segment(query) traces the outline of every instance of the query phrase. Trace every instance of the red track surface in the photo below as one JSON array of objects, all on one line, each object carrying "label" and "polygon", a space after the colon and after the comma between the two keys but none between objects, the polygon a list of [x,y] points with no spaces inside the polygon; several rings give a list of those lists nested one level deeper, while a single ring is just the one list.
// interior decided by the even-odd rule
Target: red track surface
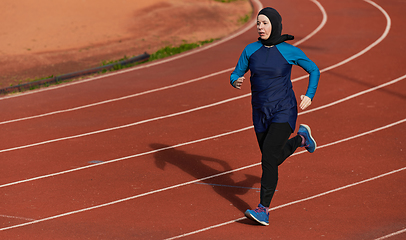
[{"label": "red track surface", "polygon": [[[0,156],[2,165],[0,177],[0,239],[164,239],[168,238],[209,239],[406,239],[406,158],[404,145],[406,141],[405,21],[406,2],[377,0],[373,3],[360,0],[320,1],[321,9],[315,2],[302,0],[263,1],[263,5],[277,7],[284,19],[284,32],[294,34],[298,42],[322,24],[324,8],[327,15],[327,22],[314,36],[299,45],[323,71],[318,90],[310,111],[301,112],[297,122],[310,125],[320,148],[313,154],[299,151],[281,166],[278,190],[271,204],[270,227],[261,227],[244,218],[242,213],[248,208],[254,208],[259,202],[260,156],[251,124],[251,110],[248,81],[240,92],[230,86],[228,78],[243,48],[257,37],[254,25],[244,33],[216,46],[156,65],[132,69],[85,82],[58,87],[0,99],[0,130],[2,134]],[[305,92],[308,79],[297,79],[306,73],[296,66],[292,76],[297,97]],[[209,105],[238,96],[242,97],[221,104]],[[79,109],[73,108],[108,101]],[[177,85],[193,79],[189,84]],[[138,93],[142,94],[120,99]]]}]

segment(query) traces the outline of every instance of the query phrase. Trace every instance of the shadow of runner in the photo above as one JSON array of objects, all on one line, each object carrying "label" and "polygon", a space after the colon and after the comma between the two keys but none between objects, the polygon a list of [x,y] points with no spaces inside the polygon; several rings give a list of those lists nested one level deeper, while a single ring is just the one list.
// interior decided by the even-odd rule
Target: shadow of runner
[{"label": "shadow of runner", "polygon": [[[163,170],[167,163],[174,165],[195,178],[198,179],[217,174],[227,171],[232,170],[228,163],[222,160],[214,158],[190,154],[163,144],[154,143],[149,146],[155,150],[166,148],[168,149],[154,153],[155,163],[157,167]],[[245,175],[246,179],[236,182],[231,178],[230,174],[224,175],[202,181],[201,183],[210,185],[216,193],[229,201],[234,206],[241,211],[244,212],[251,207],[246,202],[240,199],[237,195],[245,195],[250,189],[251,191],[253,185],[260,182],[260,178],[252,175]],[[209,162],[217,164],[223,169],[221,170],[215,169],[205,164],[205,162],[209,163]]]}]

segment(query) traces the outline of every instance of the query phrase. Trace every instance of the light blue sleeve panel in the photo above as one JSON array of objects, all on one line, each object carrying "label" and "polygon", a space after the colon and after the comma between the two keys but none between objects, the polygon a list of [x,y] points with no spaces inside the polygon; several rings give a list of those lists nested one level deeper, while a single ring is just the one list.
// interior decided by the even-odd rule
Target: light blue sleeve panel
[{"label": "light blue sleeve panel", "polygon": [[313,100],[314,96],[316,92],[320,76],[320,71],[316,64],[307,57],[303,52],[303,51],[296,47],[284,42],[277,45],[276,46],[279,51],[286,60],[291,64],[297,65],[303,68],[309,75],[309,82],[307,91],[305,95]]},{"label": "light blue sleeve panel", "polygon": [[234,70],[231,74],[230,79],[230,84],[233,85],[233,84],[236,80],[244,75],[249,69],[249,59],[251,55],[259,49],[262,45],[259,41],[257,41],[246,46],[241,55]]}]

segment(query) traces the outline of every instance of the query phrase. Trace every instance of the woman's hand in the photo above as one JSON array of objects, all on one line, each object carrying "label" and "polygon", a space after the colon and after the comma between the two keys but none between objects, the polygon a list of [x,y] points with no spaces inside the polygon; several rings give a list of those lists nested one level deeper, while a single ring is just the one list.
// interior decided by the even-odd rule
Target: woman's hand
[{"label": "woman's hand", "polygon": [[304,95],[301,95],[301,99],[300,108],[303,110],[307,108],[307,107],[311,105],[312,100],[308,97]]},{"label": "woman's hand", "polygon": [[233,86],[238,89],[241,89],[241,87],[243,83],[243,82],[245,79],[244,75],[243,77],[238,78],[235,82],[234,80]]}]

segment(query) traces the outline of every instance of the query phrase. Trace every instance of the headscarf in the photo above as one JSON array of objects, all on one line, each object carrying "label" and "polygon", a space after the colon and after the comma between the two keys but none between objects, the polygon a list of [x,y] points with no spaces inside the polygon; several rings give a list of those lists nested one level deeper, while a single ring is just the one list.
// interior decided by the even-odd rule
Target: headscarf
[{"label": "headscarf", "polygon": [[266,16],[270,21],[272,25],[271,35],[268,39],[264,40],[259,37],[260,38],[257,39],[261,41],[263,45],[270,46],[275,45],[288,40],[293,40],[294,36],[286,34],[282,35],[281,36],[282,28],[282,18],[278,12],[274,9],[269,7],[266,7],[261,10],[258,14],[258,16],[262,14]]}]

